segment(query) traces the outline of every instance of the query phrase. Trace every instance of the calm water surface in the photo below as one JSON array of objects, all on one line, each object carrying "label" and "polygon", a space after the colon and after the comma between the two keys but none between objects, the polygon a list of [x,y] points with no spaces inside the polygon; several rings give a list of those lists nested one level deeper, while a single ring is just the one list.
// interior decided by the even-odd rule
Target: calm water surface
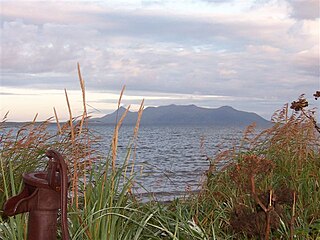
[{"label": "calm water surface", "polygon": [[[135,170],[136,175],[133,191],[144,200],[149,196],[153,196],[159,201],[169,200],[175,197],[179,197],[184,195],[186,191],[197,191],[204,179],[206,170],[208,170],[209,164],[207,157],[212,157],[220,151],[224,150],[238,144],[244,130],[243,128],[227,128],[188,126],[140,126],[136,149]],[[91,130],[101,137],[100,150],[105,154],[109,153],[114,127],[109,125],[104,126],[100,125],[90,125]],[[122,126],[119,133],[118,157],[117,162],[119,166],[124,161],[128,144],[132,139],[134,128],[133,126]],[[52,125],[48,128],[56,132],[56,126]]]},{"label": "calm water surface", "polygon": [[[135,193],[145,197],[150,194],[154,196],[159,200],[168,200],[183,195],[188,190],[197,191],[204,178],[204,175],[209,166],[209,162],[207,156],[211,157],[220,151],[238,143],[243,133],[243,128],[225,128],[182,126],[160,126],[155,127],[147,126],[142,126],[139,130],[138,142],[136,150],[135,171],[137,175],[135,179],[136,183],[134,189]],[[127,126],[123,126],[120,131],[119,136],[119,151],[118,162],[123,161],[128,143],[132,137],[134,127]],[[93,128],[102,138],[102,143],[101,148],[107,153],[111,142],[113,131],[113,127],[109,126],[93,126]],[[144,187],[143,189],[140,184]]]}]

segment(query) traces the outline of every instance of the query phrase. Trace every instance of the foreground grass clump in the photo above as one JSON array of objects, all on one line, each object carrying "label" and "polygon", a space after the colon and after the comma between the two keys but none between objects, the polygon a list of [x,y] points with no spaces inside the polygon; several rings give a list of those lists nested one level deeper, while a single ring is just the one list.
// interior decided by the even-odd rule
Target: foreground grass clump
[{"label": "foreground grass clump", "polygon": [[[1,161],[1,184],[0,195],[3,202],[20,192],[22,187],[21,173],[43,169],[47,162],[43,155],[48,148],[55,148],[61,151],[64,155],[70,170],[69,207],[68,211],[69,231],[71,239],[191,239],[204,239],[205,234],[201,230],[194,227],[189,221],[191,217],[180,209],[182,205],[177,205],[175,212],[166,206],[156,203],[143,204],[135,199],[131,191],[134,175],[133,169],[134,165],[134,156],[133,151],[143,107],[142,101],[136,126],[133,131],[133,138],[129,140],[127,154],[125,159],[119,159],[117,152],[118,133],[122,122],[129,108],[118,120],[114,130],[114,134],[110,146],[109,155],[101,157],[100,153],[93,150],[95,138],[85,126],[80,131],[77,126],[81,126],[81,120],[73,119],[73,123],[69,122],[56,133],[49,132],[48,124],[42,125],[38,130],[38,125],[32,124],[28,125],[31,131],[26,131],[22,135],[18,129],[16,133],[10,132],[6,134],[5,130],[1,139],[1,149],[0,153]],[[0,221],[0,239],[26,239],[27,231],[27,214],[20,214],[16,216],[8,218],[1,216]],[[27,144],[22,144],[15,139],[29,139]],[[24,162],[25,164],[16,169],[20,162]],[[59,240],[62,234],[59,232]],[[22,125],[21,129],[26,128]]]},{"label": "foreground grass clump", "polygon": [[[119,162],[117,154],[117,145],[118,133],[126,113],[120,116],[115,128],[108,156],[101,158],[98,152],[93,151],[92,144],[97,140],[85,126],[79,131],[78,127],[70,128],[70,122],[57,133],[50,133],[47,128],[48,123],[39,125],[28,125],[28,131],[23,130],[1,136],[1,197],[4,201],[21,190],[21,172],[32,171],[45,165],[43,154],[46,149],[59,147],[67,158],[71,178],[68,215],[70,239],[201,239],[317,239],[320,235],[320,186],[320,143],[319,134],[308,112],[288,114],[288,105],[274,115],[274,126],[256,134],[253,126],[249,126],[239,147],[221,153],[214,158],[207,173],[207,179],[199,195],[195,195],[184,201],[176,200],[169,204],[150,202],[144,204],[136,200],[131,190],[135,174],[131,170],[134,165],[134,149],[140,118],[133,132],[133,137],[128,143],[127,156]],[[8,218],[0,218],[0,238],[5,239],[26,239],[27,219],[26,214]],[[224,162],[224,169],[217,171],[215,167]],[[72,126],[80,126],[82,120],[74,121]],[[141,117],[143,106],[142,102],[139,116]],[[72,129],[77,129],[72,135]],[[25,125],[20,129],[26,129]]]},{"label": "foreground grass clump", "polygon": [[[313,117],[313,112],[305,110],[300,113],[294,112],[290,117],[287,104],[283,109],[275,113],[273,120],[275,125],[257,134],[253,134],[254,126],[248,127],[240,149],[226,151],[217,156],[211,163],[211,168],[208,174],[208,178],[198,199],[193,206],[198,223],[209,235],[227,239],[245,239],[249,238],[266,239],[316,239],[320,237],[320,138]],[[215,172],[215,165],[224,160],[226,165],[223,171]]]},{"label": "foreground grass clump", "polygon": [[[118,136],[122,123],[130,107],[122,115],[117,117],[108,155],[101,155],[97,147],[97,137],[90,132],[85,100],[84,82],[78,65],[78,70],[83,99],[83,114],[78,118],[73,117],[67,94],[66,99],[71,119],[61,127],[55,110],[57,132],[48,131],[49,121],[39,125],[34,121],[13,131],[2,131],[0,138],[0,204],[21,191],[22,185],[21,173],[45,168],[47,161],[44,157],[45,150],[56,149],[64,155],[68,165],[70,178],[68,220],[70,239],[98,240],[103,239],[117,240],[148,239],[170,240],[249,239],[316,239],[320,237],[320,138],[319,129],[315,123],[312,111],[305,110],[307,103],[302,99],[292,105],[295,111],[289,116],[289,109],[287,105],[273,116],[274,123],[269,129],[256,133],[254,126],[249,126],[239,147],[222,152],[213,159],[207,174],[207,178],[200,193],[182,201],[177,199],[168,205],[151,201],[147,203],[140,203],[131,191],[135,176],[134,170],[136,141],[143,108],[143,100],[140,108],[136,125],[133,130],[132,139],[128,139],[127,154],[122,160],[117,154]],[[0,215],[0,239],[26,239],[27,223],[27,213],[9,218]],[[222,164],[224,168],[218,171],[216,167]],[[124,88],[118,103],[119,110]],[[3,121],[0,128],[6,125]]]},{"label": "foreground grass clump", "polygon": [[[103,157],[97,149],[97,138],[89,131],[85,97],[84,83],[78,66],[78,71],[83,100],[83,115],[74,119],[68,98],[67,91],[65,91],[66,99],[70,117],[69,121],[61,126],[55,110],[57,133],[49,130],[50,120],[39,125],[33,122],[24,126],[18,126],[16,131],[6,131],[5,119],[1,124],[0,149],[0,161],[1,165],[0,178],[0,196],[1,206],[6,200],[20,192],[23,185],[21,176],[22,172],[30,172],[43,169],[46,165],[48,160],[43,157],[47,149],[55,149],[61,152],[64,156],[69,169],[70,182],[68,211],[69,231],[71,239],[162,239],[204,239],[205,234],[201,229],[190,222],[191,217],[189,213],[181,210],[182,205],[177,205],[174,212],[166,206],[159,204],[143,204],[137,201],[132,194],[131,190],[135,173],[133,172],[135,157],[134,151],[143,107],[142,101],[136,125],[134,129],[132,139],[128,141],[127,156],[120,160],[117,154],[118,134],[122,123],[129,109],[130,105],[123,115],[117,117],[113,137],[111,141],[109,154]],[[8,218],[0,214],[0,239],[26,239],[27,233],[27,213]],[[119,109],[124,88],[123,88],[118,104]],[[61,238],[61,232],[57,235]]]}]

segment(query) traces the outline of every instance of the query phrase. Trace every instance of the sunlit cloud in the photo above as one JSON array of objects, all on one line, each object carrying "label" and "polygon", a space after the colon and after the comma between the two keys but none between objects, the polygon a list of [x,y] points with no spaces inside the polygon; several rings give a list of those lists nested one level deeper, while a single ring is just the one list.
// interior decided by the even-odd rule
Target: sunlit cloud
[{"label": "sunlit cloud", "polygon": [[[312,94],[319,86],[319,17],[314,11],[317,7],[318,1],[268,1],[203,0],[159,1],[115,1],[11,1],[1,2],[2,11],[1,26],[1,86],[8,89],[21,89],[26,94],[29,88],[34,93],[53,91],[63,92],[64,88],[77,92],[79,88],[75,63],[80,62],[88,93],[88,100],[104,113],[113,110],[113,102],[106,106],[102,99],[116,101],[118,92],[123,85],[127,85],[128,97],[124,100],[126,105],[132,100],[137,106],[140,99],[145,98],[148,105],[155,106],[166,104],[194,104],[211,107],[218,107],[222,105],[231,105],[244,110],[255,111],[267,117],[282,103],[293,100],[301,93]],[[2,100],[6,102],[1,108],[21,106],[20,99],[12,97],[18,92],[1,92]],[[39,99],[29,97],[29,105],[38,105]],[[51,106],[52,92],[48,92],[46,102]],[[61,94],[59,102],[63,105],[65,97]],[[98,92],[109,95],[103,98]],[[42,107],[40,111],[51,113]],[[301,2],[307,2],[302,7]]]}]

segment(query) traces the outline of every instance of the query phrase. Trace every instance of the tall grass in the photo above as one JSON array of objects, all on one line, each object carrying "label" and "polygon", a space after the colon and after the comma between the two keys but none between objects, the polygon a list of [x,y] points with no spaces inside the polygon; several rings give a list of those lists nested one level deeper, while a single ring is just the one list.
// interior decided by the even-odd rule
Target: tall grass
[{"label": "tall grass", "polygon": [[[36,122],[36,116],[32,122],[21,125],[11,125],[6,123],[6,115],[0,124],[1,131],[0,142],[0,162],[1,166],[0,179],[0,207],[9,198],[19,193],[22,187],[22,173],[43,170],[47,164],[47,159],[44,158],[45,152],[49,149],[55,149],[59,151],[66,157],[66,161],[69,167],[69,175],[72,176],[70,200],[78,204],[79,187],[86,178],[86,172],[93,161],[97,158],[98,153],[89,145],[97,141],[96,137],[91,134],[88,127],[84,128],[80,123],[84,123],[87,118],[85,109],[83,116],[79,122],[79,117],[73,118],[70,104],[68,98],[67,91],[65,90],[67,105],[69,110],[70,120],[62,125],[59,120],[58,113],[54,107],[54,114],[58,130],[55,134],[49,126],[53,124],[52,119],[39,123]],[[20,215],[10,219],[2,218],[2,224],[0,224],[0,239],[24,239],[26,235],[26,215]],[[81,88],[83,89],[82,83]]]},{"label": "tall grass", "polygon": [[[315,239],[320,237],[320,186],[320,138],[314,124],[313,111],[299,113],[294,111],[290,116],[287,104],[282,109],[276,112],[273,117],[274,126],[259,133],[254,133],[254,126],[249,126],[239,148],[226,151],[217,156],[211,163],[212,167],[208,174],[208,178],[198,199],[194,204],[194,213],[200,224],[211,236],[218,236],[222,238],[252,238],[267,239],[271,238],[280,239]],[[219,172],[215,171],[215,166],[221,161],[225,162],[225,169]]]},{"label": "tall grass", "polygon": [[[108,156],[102,156],[93,147],[97,139],[90,131],[88,127],[88,118],[85,100],[85,89],[84,82],[78,63],[78,74],[82,93],[84,110],[81,116],[74,118],[66,89],[65,94],[69,115],[69,120],[61,126],[57,110],[53,109],[58,131],[54,134],[47,129],[52,119],[39,124],[34,121],[19,128],[15,131],[3,131],[1,135],[0,154],[1,159],[0,204],[21,191],[22,185],[21,173],[45,168],[47,160],[43,157],[47,149],[56,149],[64,155],[69,169],[70,183],[68,220],[69,224],[69,232],[72,239],[180,239],[180,236],[186,236],[182,239],[202,239],[203,233],[188,223],[189,218],[180,212],[175,214],[166,207],[158,204],[142,204],[136,200],[131,191],[134,176],[135,152],[140,121],[143,111],[143,100],[139,109],[137,123],[133,130],[133,137],[128,143],[126,159],[119,159],[117,154],[118,136],[122,123],[129,110],[129,106],[124,114],[117,118]],[[25,239],[27,232],[27,213],[6,219],[3,215],[0,219],[0,239]],[[118,104],[119,110],[124,87],[121,92]],[[4,128],[6,124],[4,119],[0,126]]]},{"label": "tall grass", "polygon": [[[22,187],[21,173],[45,168],[46,164],[44,154],[47,149],[56,149],[64,155],[68,165],[70,179],[68,219],[70,239],[86,239],[90,240],[103,239],[115,240],[122,239],[180,239],[185,240],[208,239],[315,239],[320,236],[320,181],[320,138],[314,124],[312,111],[295,112],[291,114],[288,105],[274,114],[272,127],[261,132],[256,132],[254,125],[248,127],[240,144],[211,158],[211,165],[207,173],[207,178],[199,195],[194,195],[182,201],[178,199],[169,204],[163,204],[152,201],[145,203],[139,202],[131,191],[135,176],[134,168],[139,126],[143,114],[144,100],[141,104],[136,124],[133,129],[132,138],[128,140],[127,153],[123,160],[117,153],[119,133],[124,119],[129,110],[129,105],[122,116],[117,116],[113,136],[110,140],[110,149],[108,155],[103,155],[93,147],[99,140],[89,129],[84,80],[78,63],[78,74],[83,101],[83,113],[78,117],[74,118],[66,89],[65,94],[70,120],[63,124],[59,120],[57,109],[53,108],[57,132],[53,133],[48,130],[51,118],[40,124],[33,121],[13,131],[2,131],[0,145],[0,204],[20,191]],[[8,218],[0,217],[0,239],[26,239],[27,213]],[[119,111],[125,87],[121,91],[117,107]],[[218,171],[217,166],[222,164],[224,169]],[[5,125],[5,118],[0,125],[3,129]]]}]

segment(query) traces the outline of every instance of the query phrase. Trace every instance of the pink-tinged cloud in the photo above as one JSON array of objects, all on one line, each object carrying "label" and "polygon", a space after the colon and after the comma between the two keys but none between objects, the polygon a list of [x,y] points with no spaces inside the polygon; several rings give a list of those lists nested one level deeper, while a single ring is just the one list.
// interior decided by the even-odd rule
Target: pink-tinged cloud
[{"label": "pink-tinged cloud", "polygon": [[[126,83],[128,89],[147,95],[151,92],[166,94],[191,94],[217,96],[232,96],[237,98],[242,105],[247,106],[243,98],[260,99],[277,99],[272,101],[283,102],[292,100],[303,92],[312,94],[319,83],[319,18],[307,7],[299,9],[297,1],[239,1],[195,1],[184,1],[177,3],[165,1],[126,6],[122,4],[100,2],[62,1],[38,2],[22,1],[2,2],[1,35],[1,85],[5,87],[49,89],[78,89],[76,63],[80,62],[82,67],[87,89],[91,91],[118,90]],[[210,100],[201,99],[202,103],[209,107]],[[214,99],[222,103],[226,99]],[[160,98],[157,105],[161,105]],[[315,3],[310,1],[313,7]]]}]

